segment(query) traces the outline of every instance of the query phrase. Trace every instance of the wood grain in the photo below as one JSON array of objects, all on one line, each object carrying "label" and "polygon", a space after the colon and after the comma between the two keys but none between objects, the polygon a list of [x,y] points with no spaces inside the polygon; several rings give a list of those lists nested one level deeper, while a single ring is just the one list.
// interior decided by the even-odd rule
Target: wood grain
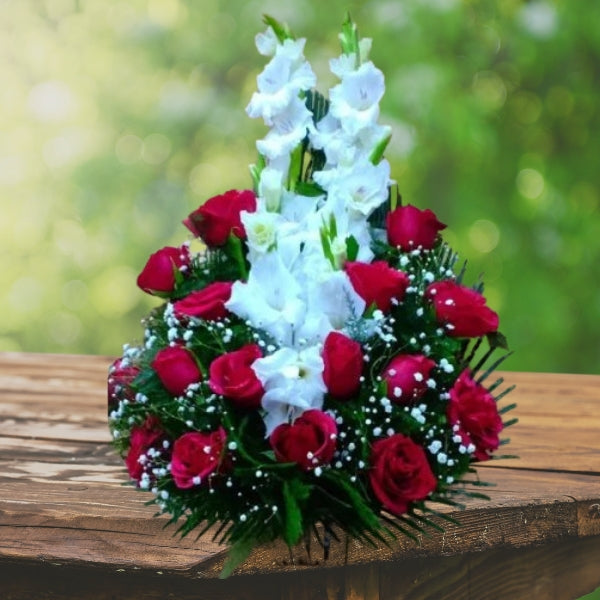
[{"label": "wood grain", "polygon": [[[127,479],[123,463],[110,447],[106,416],[106,375],[112,359],[105,357],[0,353],[0,579],[3,598],[73,598],[60,582],[67,578],[78,578],[94,591],[94,581],[111,581],[112,594],[96,598],[136,598],[142,588],[146,598],[176,597],[170,591],[182,589],[177,598],[275,598],[301,600],[311,598],[475,598],[568,598],[550,590],[566,590],[570,572],[580,595],[600,584],[600,571],[588,552],[600,550],[600,376],[522,373],[503,373],[507,385],[517,383],[517,389],[505,398],[506,403],[517,402],[519,423],[505,432],[512,439],[505,451],[521,456],[519,460],[490,461],[479,466],[480,479],[497,484],[485,490],[491,501],[468,500],[464,511],[456,514],[462,526],[446,526],[446,533],[422,537],[419,546],[407,539],[377,550],[351,542],[346,555],[343,545],[334,545],[327,564],[319,556],[308,566],[300,549],[293,565],[282,543],[258,548],[230,582],[215,581],[224,561],[224,549],[205,537],[201,539],[174,537],[174,526],[164,528],[166,518],[152,518],[155,509],[144,504],[150,495],[122,485]],[[485,588],[494,585],[497,595]],[[30,596],[22,595],[28,584]]]},{"label": "wood grain", "polygon": [[183,579],[174,574],[127,573],[117,570],[106,572],[97,568],[85,568],[41,562],[32,577],[31,567],[11,561],[0,562],[0,578],[4,600],[140,600],[259,600],[551,600],[571,600],[594,590],[598,583],[597,561],[588,559],[600,555],[600,537],[583,539],[522,549],[494,549],[486,552],[470,553],[432,559],[410,558],[397,562],[373,562],[369,564],[317,569],[282,574],[234,576],[225,581]]}]

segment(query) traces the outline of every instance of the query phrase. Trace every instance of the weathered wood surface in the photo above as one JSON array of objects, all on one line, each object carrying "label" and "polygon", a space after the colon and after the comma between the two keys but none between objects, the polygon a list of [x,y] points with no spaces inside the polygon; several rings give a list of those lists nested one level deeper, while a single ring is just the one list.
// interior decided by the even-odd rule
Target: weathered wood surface
[{"label": "weathered wood surface", "polygon": [[[122,486],[127,477],[121,461],[110,448],[106,417],[106,374],[110,359],[102,357],[0,353],[0,598],[138,598],[169,598],[365,598],[374,599],[411,598],[576,598],[600,584],[600,376],[505,373],[506,382],[518,387],[505,401],[518,403],[519,423],[508,430],[512,441],[506,450],[520,456],[520,460],[492,461],[479,468],[480,479],[498,484],[487,491],[492,501],[468,501],[466,510],[456,515],[463,525],[447,526],[444,534],[433,533],[419,545],[403,540],[392,548],[377,549],[351,544],[346,557],[340,544],[334,546],[326,569],[309,567],[289,564],[286,547],[278,545],[257,549],[236,576],[225,582],[213,580],[222,566],[224,550],[207,537],[200,540],[173,537],[173,528],[163,529],[164,519],[153,519],[154,508],[143,505],[150,495]],[[64,581],[79,582],[77,593]],[[104,596],[99,590],[105,583],[109,587]],[[86,596],[82,586],[95,591]]]}]

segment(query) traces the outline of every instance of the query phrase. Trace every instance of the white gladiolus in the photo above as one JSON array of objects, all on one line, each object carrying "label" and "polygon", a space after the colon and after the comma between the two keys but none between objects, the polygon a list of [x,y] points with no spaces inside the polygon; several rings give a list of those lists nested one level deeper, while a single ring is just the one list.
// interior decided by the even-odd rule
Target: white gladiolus
[{"label": "white gladiolus", "polygon": [[271,120],[270,124],[273,126],[265,138],[256,142],[256,145],[259,152],[271,160],[283,155],[289,155],[294,149],[304,138],[309,130],[313,129],[312,120],[312,115],[303,101],[296,97],[291,99]]},{"label": "white gladiolus", "polygon": [[303,59],[302,52],[305,40],[292,41],[287,39],[283,44],[276,47],[275,55],[257,78],[258,91],[254,93],[246,109],[247,114],[253,118],[262,117],[267,125],[272,125],[274,117],[282,113],[294,99],[298,97],[300,91],[312,88],[316,83],[316,77],[309,63]]},{"label": "white gladiolus", "polygon": [[[235,282],[226,308],[270,336],[274,343],[269,355],[255,361],[252,366],[265,389],[262,405],[268,435],[281,423],[289,422],[309,409],[321,408],[325,392],[321,347],[331,331],[345,331],[361,318],[366,308],[364,300],[356,293],[343,267],[348,258],[348,240],[353,237],[354,259],[367,263],[373,260],[371,229],[367,219],[388,197],[390,170],[388,162],[380,159],[375,166],[371,161],[375,148],[389,136],[390,128],[378,125],[379,105],[384,89],[383,75],[368,59],[370,40],[360,40],[357,54],[344,55],[330,62],[331,69],[342,81],[330,90],[330,111],[315,124],[303,94],[316,84],[315,74],[303,55],[304,40],[280,42],[271,28],[255,38],[259,53],[272,58],[257,79],[258,87],[247,108],[250,117],[262,117],[270,128],[265,137],[255,143],[265,162],[258,183],[257,212],[241,214],[247,235],[249,271],[247,282]],[[323,150],[326,161],[321,171],[313,172],[313,181],[324,189],[324,195],[303,196],[300,188],[288,187],[290,175],[298,178],[295,150],[307,140],[312,149]],[[363,321],[360,336],[374,335],[376,324]]]},{"label": "white gladiolus", "polygon": [[255,36],[255,44],[260,54],[264,56],[272,56],[275,54],[279,41],[274,31],[271,27],[269,27],[264,33],[260,33]]},{"label": "white gladiolus", "polygon": [[379,115],[379,104],[385,89],[383,73],[370,62],[366,62],[355,71],[345,73],[340,84],[330,90],[330,97],[331,103],[330,110],[332,115],[339,119],[344,130],[351,135],[355,135],[360,129],[374,125]]},{"label": "white gladiolus", "polygon": [[279,211],[281,199],[283,192],[283,184],[285,173],[271,166],[263,169],[260,179],[258,192],[260,197],[264,200],[266,210],[273,212]]},{"label": "white gladiolus", "polygon": [[262,405],[266,412],[265,421],[267,429],[267,437],[280,424],[301,415],[307,409],[321,409],[326,388],[323,379],[323,361],[320,354],[320,346],[314,346],[301,350],[284,347],[269,356],[254,361],[252,367],[266,392],[262,400]]},{"label": "white gladiolus", "polygon": [[279,214],[270,212],[259,212],[249,213],[244,210],[241,214],[241,220],[246,231],[248,247],[253,255],[265,254],[276,245],[278,227],[283,222],[283,218]]},{"label": "white gladiolus", "polygon": [[302,290],[296,280],[282,262],[280,257],[275,250],[256,258],[252,265],[247,282],[236,281],[232,287],[231,297],[226,304],[228,310],[250,321],[254,326],[267,332],[281,346],[291,346],[294,339],[294,332],[298,330],[304,318],[306,307],[301,298]]},{"label": "white gladiolus", "polygon": [[323,341],[331,331],[343,329],[348,321],[360,317],[366,308],[366,302],[356,293],[344,271],[330,271],[323,271],[320,276],[311,277],[306,288],[307,296],[307,314],[300,333],[303,338],[310,340],[318,340]]},{"label": "white gladiolus", "polygon": [[350,209],[359,213],[364,217],[367,217],[388,198],[388,187],[390,183],[390,166],[386,160],[382,160],[379,164],[375,165],[367,161],[362,162],[355,166],[320,172],[314,174],[315,180],[326,189],[330,198],[341,201]]}]

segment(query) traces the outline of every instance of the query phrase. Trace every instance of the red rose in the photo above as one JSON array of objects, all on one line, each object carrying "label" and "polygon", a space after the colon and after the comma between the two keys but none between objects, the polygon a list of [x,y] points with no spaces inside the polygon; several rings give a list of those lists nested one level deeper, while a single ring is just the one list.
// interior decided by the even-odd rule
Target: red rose
[{"label": "red rose", "polygon": [[329,464],[335,452],[337,433],[337,428],[334,418],[321,411],[312,409],[306,411],[291,424],[284,423],[276,427],[269,439],[278,461],[283,462],[295,462],[303,471],[309,471],[323,464]]},{"label": "red rose", "polygon": [[200,484],[204,478],[218,470],[222,463],[224,456],[226,440],[226,431],[220,426],[218,430],[208,433],[192,432],[186,433],[176,440],[173,446],[171,465],[171,472],[175,485],[181,489],[187,489]]},{"label": "red rose", "polygon": [[246,234],[239,214],[243,211],[252,212],[256,211],[256,196],[252,190],[231,190],[223,194],[211,198],[188,216],[183,223],[195,236],[199,237],[210,247],[221,246],[225,244],[230,234],[245,240]]},{"label": "red rose", "polygon": [[405,292],[409,284],[408,275],[391,267],[384,261],[376,261],[372,263],[354,262],[347,262],[344,267],[354,289],[365,301],[368,307],[374,304],[382,311],[386,312],[390,310],[393,298],[400,301],[404,298]]},{"label": "red rose", "polygon": [[359,343],[340,333],[334,331],[329,333],[325,340],[322,355],[324,364],[323,379],[329,393],[339,399],[347,399],[356,393],[359,387],[363,366],[363,356],[362,349]]},{"label": "red rose", "polygon": [[437,363],[421,354],[412,355],[406,354],[401,354],[394,357],[390,362],[384,372],[382,377],[387,383],[387,394],[388,398],[396,402],[403,403],[407,403],[415,401],[422,397],[427,389],[427,382],[431,370]]},{"label": "red rose", "polygon": [[232,282],[219,282],[210,283],[205,288],[192,292],[184,298],[175,302],[173,306],[176,317],[189,316],[201,318],[207,320],[217,320],[225,317],[228,313],[225,304],[231,297]]},{"label": "red rose", "polygon": [[259,408],[264,391],[262,384],[251,367],[252,363],[263,356],[258,345],[250,344],[244,346],[238,350],[221,355],[212,362],[209,369],[210,375],[209,385],[214,392],[224,396],[232,401],[236,405],[242,408]]},{"label": "red rose", "polygon": [[390,437],[379,440],[373,443],[371,452],[369,478],[374,493],[385,509],[396,515],[400,515],[406,513],[411,502],[425,499],[436,488],[437,482],[429,464],[424,449],[402,434],[395,434]]},{"label": "red rose", "polygon": [[182,396],[189,384],[200,382],[202,379],[202,374],[192,352],[183,346],[178,345],[165,347],[159,351],[151,364],[165,388],[175,396]]},{"label": "red rose", "polygon": [[446,324],[449,335],[455,337],[477,337],[497,331],[499,322],[498,315],[486,305],[485,298],[479,293],[467,287],[461,285],[451,280],[447,280],[430,284],[426,291],[426,296],[433,304],[437,321]]},{"label": "red rose", "polygon": [[490,459],[489,453],[499,448],[499,435],[503,428],[502,420],[498,412],[496,401],[486,388],[472,379],[469,370],[465,370],[459,376],[450,391],[450,399],[447,406],[447,416],[449,423],[453,426],[458,426],[457,434],[462,437],[462,443],[465,447],[472,443],[475,448],[474,457],[481,462]]},{"label": "red rose", "polygon": [[405,205],[397,208],[386,216],[387,238],[390,245],[401,248],[405,252],[421,247],[425,249],[431,249],[434,245],[439,231],[447,227],[444,223],[439,222],[435,214],[429,209],[421,210],[411,205]]},{"label": "red rose", "polygon": [[165,247],[150,256],[144,268],[137,278],[137,285],[144,291],[151,294],[168,294],[174,290],[176,283],[176,272],[184,270],[190,265],[190,258],[188,246],[182,246],[180,247]]},{"label": "red rose", "polygon": [[143,425],[133,427],[130,434],[130,447],[125,462],[127,469],[131,478],[139,483],[144,472],[149,473],[149,468],[151,461],[147,458],[139,459],[143,456],[146,457],[146,454],[150,448],[162,449],[162,442],[165,438],[165,434],[161,427],[160,422],[156,417],[148,416]]},{"label": "red rose", "polygon": [[122,399],[134,400],[135,392],[131,389],[130,385],[140,372],[139,367],[126,363],[122,357],[113,362],[109,369],[108,381],[107,382],[108,403],[109,407],[116,404]]}]

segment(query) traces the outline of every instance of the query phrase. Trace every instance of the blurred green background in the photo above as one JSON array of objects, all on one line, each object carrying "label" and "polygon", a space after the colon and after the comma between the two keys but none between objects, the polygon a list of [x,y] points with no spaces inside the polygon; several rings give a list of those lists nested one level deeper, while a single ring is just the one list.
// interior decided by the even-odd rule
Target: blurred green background
[{"label": "blurred green background", "polygon": [[157,302],[137,289],[134,280],[151,252],[189,237],[180,220],[207,198],[228,189],[250,187],[247,165],[255,160],[254,142],[266,132],[262,123],[249,119],[244,112],[265,59],[254,50],[254,35],[263,29],[262,12],[287,21],[298,36],[308,38],[306,54],[318,75],[323,93],[335,80],[328,73],[328,59],[338,54],[337,31],[349,9],[363,36],[374,37],[372,59],[387,75],[381,122],[392,125],[395,134],[387,154],[405,202],[433,209],[449,227],[444,236],[468,263],[466,282],[472,283],[483,273],[490,305],[501,314],[501,327],[516,354],[505,363],[507,369],[600,373],[600,6],[599,2],[413,0],[395,1],[201,0],[0,0],[0,289],[0,350],[119,354],[123,343],[141,338],[140,318]]}]

